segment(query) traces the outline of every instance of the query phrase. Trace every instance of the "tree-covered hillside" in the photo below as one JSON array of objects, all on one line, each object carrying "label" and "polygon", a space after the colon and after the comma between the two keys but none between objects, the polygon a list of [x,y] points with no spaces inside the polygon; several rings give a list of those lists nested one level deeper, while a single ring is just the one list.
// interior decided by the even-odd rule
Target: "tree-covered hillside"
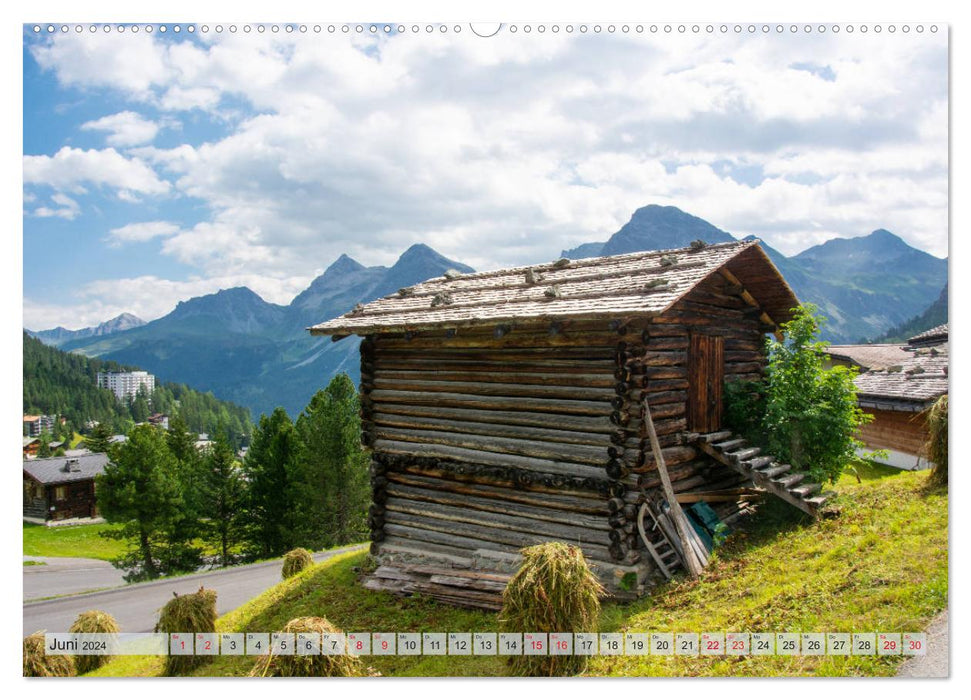
[{"label": "tree-covered hillside", "polygon": [[106,422],[118,433],[127,432],[133,423],[144,421],[152,412],[182,416],[191,431],[214,434],[224,430],[233,444],[240,444],[252,429],[249,409],[216,398],[210,393],[196,391],[182,384],[158,383],[152,396],[139,396],[129,402],[119,402],[111,391],[96,387],[97,372],[138,369],[57,350],[24,333],[23,338],[23,409],[25,414],[56,414],[67,418],[66,430],[59,428],[59,432],[82,429],[86,421]]}]

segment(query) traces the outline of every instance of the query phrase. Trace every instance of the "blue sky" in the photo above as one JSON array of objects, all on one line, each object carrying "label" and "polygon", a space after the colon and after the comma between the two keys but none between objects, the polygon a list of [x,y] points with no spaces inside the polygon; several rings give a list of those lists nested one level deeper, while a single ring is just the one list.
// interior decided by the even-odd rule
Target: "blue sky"
[{"label": "blue sky", "polygon": [[504,31],[490,40],[465,34],[326,33],[188,33],[74,32],[24,32],[24,324],[32,328],[88,326],[128,310],[148,320],[166,314],[180,299],[246,284],[269,301],[286,303],[343,252],[367,264],[389,264],[410,244],[420,241],[479,269],[553,259],[564,248],[609,236],[645,203],[673,204],[741,237],[753,233],[789,255],[833,237],[853,237],[886,227],[915,246],[942,257],[947,252],[947,41],[944,32],[874,35],[778,33],[691,35],[570,33]]}]

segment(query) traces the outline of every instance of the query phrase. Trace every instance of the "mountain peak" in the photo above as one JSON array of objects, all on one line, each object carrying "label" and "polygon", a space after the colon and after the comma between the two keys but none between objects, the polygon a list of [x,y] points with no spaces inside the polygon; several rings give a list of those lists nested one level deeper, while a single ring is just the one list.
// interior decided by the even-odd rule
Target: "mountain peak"
[{"label": "mountain peak", "polygon": [[708,243],[734,242],[736,238],[700,218],[689,214],[674,206],[666,206],[650,204],[636,210],[629,221],[607,241],[602,250],[601,255],[611,255],[648,250],[659,250],[685,247],[695,240],[702,240]]},{"label": "mountain peak", "polygon": [[350,274],[366,268],[363,265],[346,254],[341,254],[338,259],[333,262],[324,272],[322,276],[341,275]]},{"label": "mountain peak", "polygon": [[[473,269],[461,263],[449,259],[422,242],[411,246],[403,253],[392,267],[390,271],[414,269],[420,267],[435,270],[428,277],[440,276],[446,269],[455,269],[462,273],[472,272]],[[426,278],[416,281],[422,281]]]}]

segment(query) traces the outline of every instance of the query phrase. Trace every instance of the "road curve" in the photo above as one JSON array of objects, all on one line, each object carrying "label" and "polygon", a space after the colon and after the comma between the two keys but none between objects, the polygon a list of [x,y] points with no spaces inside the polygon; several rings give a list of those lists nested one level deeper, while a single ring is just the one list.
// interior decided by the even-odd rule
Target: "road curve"
[{"label": "road curve", "polygon": [[[80,612],[95,609],[102,610],[114,616],[123,632],[152,632],[156,623],[158,610],[176,593],[181,594],[196,592],[201,585],[217,591],[217,614],[222,615],[236,608],[281,581],[281,559],[158,581],[130,585],[99,592],[68,596],[45,601],[23,603],[23,632],[25,636],[35,631],[66,632]],[[366,545],[354,545],[315,554],[314,561],[319,562],[341,553],[362,549]]]}]

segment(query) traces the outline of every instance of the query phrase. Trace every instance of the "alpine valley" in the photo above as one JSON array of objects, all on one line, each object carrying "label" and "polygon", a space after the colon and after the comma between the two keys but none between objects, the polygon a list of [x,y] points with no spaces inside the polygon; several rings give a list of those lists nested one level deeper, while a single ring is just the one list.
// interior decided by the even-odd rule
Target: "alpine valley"
[{"label": "alpine valley", "polygon": [[[34,333],[39,339],[67,350],[144,368],[163,380],[183,383],[250,408],[256,417],[281,405],[294,417],[336,372],[346,371],[356,383],[359,371],[358,340],[352,337],[336,343],[327,338],[311,337],[305,328],[349,311],[356,303],[369,301],[453,269],[468,273],[472,269],[418,243],[407,250],[392,267],[366,267],[343,254],[287,306],[268,303],[247,288],[234,288],[180,302],[170,314],[143,325],[126,317],[116,330],[76,334],[62,329]],[[823,338],[836,343],[853,343],[876,336],[921,314],[939,298],[948,278],[948,262],[914,248],[882,228],[859,238],[829,240],[789,258],[762,244],[801,301],[815,303],[829,320]],[[576,258],[687,246],[697,238],[712,243],[736,240],[732,235],[677,208],[650,205],[637,210],[630,221],[604,243],[586,243],[561,255]]]}]

